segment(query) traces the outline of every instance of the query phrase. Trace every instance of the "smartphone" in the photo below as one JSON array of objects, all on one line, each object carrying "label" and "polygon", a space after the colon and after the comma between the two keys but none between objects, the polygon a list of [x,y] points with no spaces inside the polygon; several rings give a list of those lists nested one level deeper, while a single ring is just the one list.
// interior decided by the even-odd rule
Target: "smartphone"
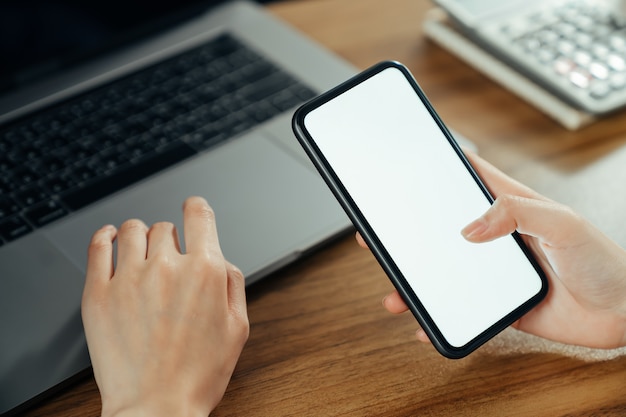
[{"label": "smartphone", "polygon": [[439,352],[450,359],[464,357],[511,324],[541,301],[547,293],[547,278],[517,233],[490,242],[478,244],[465,241],[460,232],[462,228],[485,212],[493,202],[492,197],[406,67],[396,62],[381,62],[301,106],[294,114],[292,126],[298,140],[402,297]]}]

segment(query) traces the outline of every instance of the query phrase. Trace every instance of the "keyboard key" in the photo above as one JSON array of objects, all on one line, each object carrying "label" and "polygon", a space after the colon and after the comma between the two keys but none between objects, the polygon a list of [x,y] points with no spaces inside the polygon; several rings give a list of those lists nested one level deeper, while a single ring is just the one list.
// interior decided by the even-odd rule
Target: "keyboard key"
[{"label": "keyboard key", "polygon": [[7,196],[0,195],[0,219],[6,218],[18,212],[20,208],[19,204],[11,198]]},{"label": "keyboard key", "polygon": [[271,103],[279,109],[279,110],[284,111],[290,109],[294,107],[302,101],[299,98],[289,90],[284,90],[276,95],[271,99]]},{"label": "keyboard key", "polygon": [[29,233],[33,229],[25,220],[18,216],[14,216],[9,218],[0,220],[0,235],[4,240],[8,242],[16,239]]},{"label": "keyboard key", "polygon": [[15,162],[3,156],[0,156],[0,172],[8,172],[14,169],[16,165]]},{"label": "keyboard key", "polygon": [[31,206],[48,198],[47,194],[40,186],[34,185],[19,191],[15,195],[16,199],[25,207]]},{"label": "keyboard key", "polygon": [[72,187],[76,182],[69,175],[62,173],[57,174],[59,175],[55,175],[46,180],[44,183],[45,188],[53,195],[58,194]]},{"label": "keyboard key", "polygon": [[248,101],[253,103],[267,98],[277,93],[290,86],[293,82],[288,77],[282,76],[273,76],[247,88],[242,94]]},{"label": "keyboard key", "polygon": [[196,154],[194,150],[184,143],[177,143],[166,150],[155,155],[151,158],[143,161],[127,169],[118,171],[113,175],[109,177],[92,181],[77,189],[60,194],[61,199],[71,210],[77,210],[108,195],[164,169],[187,158]]},{"label": "keyboard key", "polygon": [[14,187],[14,186],[10,179],[4,177],[0,175],[0,196],[9,194],[12,189],[13,191]]},{"label": "keyboard key", "polygon": [[26,210],[25,215],[28,220],[37,227],[40,227],[64,216],[69,212],[53,200],[48,201],[32,207]]},{"label": "keyboard key", "polygon": [[59,158],[51,154],[44,155],[39,161],[38,164],[40,170],[47,173],[53,173],[63,168],[64,164]]},{"label": "keyboard key", "polygon": [[96,171],[90,166],[86,164],[82,164],[76,167],[73,171],[73,177],[76,182],[81,183],[89,181],[93,179],[96,175]]},{"label": "keyboard key", "polygon": [[268,77],[278,71],[276,67],[266,62],[259,62],[254,64],[247,67],[242,68],[241,72],[241,76],[244,77],[252,82],[256,82],[263,79]]},{"label": "keyboard key", "polygon": [[252,119],[260,123],[270,119],[274,116],[279,113],[279,110],[275,107],[266,102],[263,102],[258,105],[247,106],[244,110]]},{"label": "keyboard key", "polygon": [[296,84],[298,85],[295,85],[290,88],[303,102],[312,98],[317,94],[312,90],[307,87],[300,84]]}]

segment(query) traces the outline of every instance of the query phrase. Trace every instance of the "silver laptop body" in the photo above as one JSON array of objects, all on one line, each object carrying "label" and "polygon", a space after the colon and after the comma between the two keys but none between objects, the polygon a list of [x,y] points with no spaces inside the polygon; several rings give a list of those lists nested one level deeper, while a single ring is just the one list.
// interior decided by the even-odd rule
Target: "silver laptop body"
[{"label": "silver laptop body", "polygon": [[[148,225],[157,221],[174,221],[181,231],[181,203],[190,195],[204,195],[216,212],[221,246],[226,257],[241,268],[250,284],[350,228],[349,221],[300,148],[291,131],[291,109],[233,138],[133,184],[14,240],[4,242],[0,247],[0,413],[13,413],[41,398],[90,367],[80,316],[80,302],[84,277],[87,245],[92,233],[103,224],[119,224],[129,218],[142,218]],[[228,32],[319,93],[354,75],[354,69],[268,14],[259,6],[246,2],[227,2],[184,24],[66,72],[24,87],[0,98],[0,123],[8,123],[27,114],[196,46],[223,33]]]}]

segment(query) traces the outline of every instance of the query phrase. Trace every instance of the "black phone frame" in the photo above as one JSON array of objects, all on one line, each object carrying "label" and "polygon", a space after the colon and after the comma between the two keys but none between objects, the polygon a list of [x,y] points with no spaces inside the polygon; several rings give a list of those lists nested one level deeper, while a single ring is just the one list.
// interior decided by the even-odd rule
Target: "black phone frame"
[{"label": "black phone frame", "polygon": [[453,359],[463,358],[508,327],[544,299],[548,291],[548,281],[544,272],[518,233],[512,232],[513,237],[537,272],[542,282],[542,287],[538,293],[484,331],[462,347],[453,346],[447,341],[383,245],[318,147],[304,124],[305,115],[384,70],[394,68],[402,72],[465,166],[490,203],[495,202],[493,197],[446,126],[443,122],[410,72],[404,65],[396,61],[382,61],[372,66],[332,89],[315,97],[299,107],[295,112],[292,119],[292,128],[298,140],[308,156],[354,225],[365,241],[384,271],[436,348],[443,356]]}]

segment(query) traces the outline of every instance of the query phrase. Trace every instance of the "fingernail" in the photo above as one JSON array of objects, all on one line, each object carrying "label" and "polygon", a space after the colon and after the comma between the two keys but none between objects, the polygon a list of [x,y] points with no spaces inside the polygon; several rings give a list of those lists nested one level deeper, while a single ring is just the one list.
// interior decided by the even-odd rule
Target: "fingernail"
[{"label": "fingernail", "polygon": [[471,239],[471,238],[479,236],[485,232],[488,228],[488,224],[486,220],[482,217],[480,217],[469,224],[462,229],[461,234],[467,239]]},{"label": "fingernail", "polygon": [[101,230],[106,231],[115,231],[116,229],[114,225],[108,224],[103,226],[102,226]]}]

